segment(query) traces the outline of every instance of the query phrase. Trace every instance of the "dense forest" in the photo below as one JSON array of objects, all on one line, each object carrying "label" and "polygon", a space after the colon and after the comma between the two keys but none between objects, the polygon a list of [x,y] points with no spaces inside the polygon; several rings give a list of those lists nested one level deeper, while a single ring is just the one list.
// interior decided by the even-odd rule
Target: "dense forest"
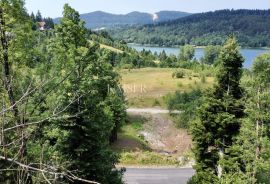
[{"label": "dense forest", "polygon": [[131,43],[148,44],[162,46],[176,46],[188,44],[200,46],[213,45],[222,45],[227,36],[234,34],[237,38],[241,46],[248,47],[263,47],[270,46],[270,10],[220,10],[212,12],[194,14],[189,16],[172,21],[161,23],[157,25],[136,26],[116,29],[112,29],[110,32],[113,38]]},{"label": "dense forest", "polygon": [[28,15],[24,7],[24,1],[16,0],[5,0],[0,2],[0,65],[1,78],[0,93],[1,97],[0,120],[1,131],[0,136],[0,183],[19,183],[23,184],[44,183],[121,183],[122,171],[115,169],[115,165],[118,161],[118,155],[111,150],[109,145],[117,139],[117,130],[125,120],[125,104],[119,81],[119,75],[113,71],[112,65],[108,61],[108,54],[100,48],[98,44],[89,41],[89,34],[77,12],[68,5],[64,5],[63,17],[55,29],[40,30],[35,28],[36,23],[44,20],[39,13],[35,16]]}]

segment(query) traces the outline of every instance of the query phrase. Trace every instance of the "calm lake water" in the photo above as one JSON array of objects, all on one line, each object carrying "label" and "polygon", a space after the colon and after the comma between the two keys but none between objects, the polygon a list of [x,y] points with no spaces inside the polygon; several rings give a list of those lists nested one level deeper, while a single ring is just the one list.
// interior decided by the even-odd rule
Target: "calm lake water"
[{"label": "calm lake water", "polygon": [[[241,53],[245,59],[244,67],[247,68],[251,68],[253,62],[256,57],[264,53],[270,53],[270,50],[268,49],[259,49],[254,48],[250,49],[240,49]],[[144,50],[142,49],[149,50],[153,53],[155,52],[159,53],[165,50],[165,51],[169,56],[169,54],[173,54],[177,56],[179,54],[180,50],[179,48],[161,47],[144,46],[140,45],[129,44],[129,46],[139,51],[140,51]],[[195,48],[195,58],[199,60],[201,58],[204,56],[204,49],[202,48]]]}]

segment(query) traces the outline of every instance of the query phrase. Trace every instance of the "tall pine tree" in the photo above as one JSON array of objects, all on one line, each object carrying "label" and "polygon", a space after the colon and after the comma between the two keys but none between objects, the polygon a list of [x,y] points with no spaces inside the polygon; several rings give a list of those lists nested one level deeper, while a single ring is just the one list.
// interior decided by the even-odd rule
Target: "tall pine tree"
[{"label": "tall pine tree", "polygon": [[238,135],[241,124],[241,119],[244,114],[244,107],[242,101],[243,91],[240,85],[240,81],[242,74],[242,64],[244,60],[240,53],[236,39],[234,37],[230,37],[226,42],[221,50],[219,57],[220,68],[217,77],[217,82],[212,91],[207,92],[204,97],[202,104],[198,111],[198,120],[194,123],[192,128],[193,140],[195,144],[194,150],[196,159],[196,168],[197,174],[193,177],[192,181],[196,183],[216,183],[222,176],[229,169],[231,164],[228,158],[232,157],[229,149],[232,145],[235,138]]},{"label": "tall pine tree", "polygon": [[[118,158],[116,154],[111,151],[109,147],[109,141],[111,133],[114,128],[117,114],[114,113],[116,107],[109,105],[112,98],[108,87],[116,88],[118,84],[118,76],[113,72],[112,67],[106,59],[99,55],[99,46],[92,43],[87,40],[87,31],[84,26],[84,22],[80,20],[79,13],[66,4],[64,7],[63,17],[60,22],[56,27],[56,41],[51,45],[55,56],[52,60],[55,64],[55,75],[59,74],[64,76],[68,76],[59,91],[57,97],[63,103],[63,107],[68,106],[66,112],[74,117],[66,121],[59,122],[60,134],[65,135],[62,137],[58,136],[58,150],[64,158],[66,165],[69,170],[73,171],[80,177],[86,179],[95,181],[106,184],[109,183],[121,183],[121,174],[114,168]],[[80,181],[75,181],[75,183],[80,183]]]},{"label": "tall pine tree", "polygon": [[231,149],[234,155],[239,158],[234,160],[236,164],[232,167],[234,172],[241,173],[246,183],[269,183],[270,153],[269,151],[270,147],[270,104],[270,91],[269,93],[270,85],[270,54],[264,54],[255,58],[250,76],[245,77],[244,83],[247,90],[247,95],[246,112],[247,116],[244,121],[242,126],[240,134],[237,139],[236,143]]}]

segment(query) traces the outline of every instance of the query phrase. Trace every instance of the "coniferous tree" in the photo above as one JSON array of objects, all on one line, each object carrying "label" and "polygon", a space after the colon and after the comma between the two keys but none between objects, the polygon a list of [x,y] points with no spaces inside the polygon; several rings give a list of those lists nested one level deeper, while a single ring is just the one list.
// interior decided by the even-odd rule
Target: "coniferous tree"
[{"label": "coniferous tree", "polygon": [[[117,121],[115,107],[111,106],[109,102],[112,98],[108,87],[115,88],[119,86],[117,75],[113,72],[112,67],[104,56],[98,54],[99,49],[98,45],[90,43],[87,39],[87,31],[83,23],[80,19],[80,14],[66,4],[64,7],[63,17],[56,29],[56,41],[52,45],[54,52],[57,57],[52,58],[55,63],[55,72],[62,71],[62,75],[69,75],[63,86],[58,93],[64,106],[68,105],[73,98],[74,102],[67,109],[67,113],[77,115],[67,121],[60,123],[60,128],[66,136],[62,138],[58,137],[58,149],[65,160],[69,160],[66,165],[69,170],[78,171],[78,175],[82,178],[96,181],[102,183],[121,183],[121,174],[113,167],[118,159],[117,155],[110,150],[109,145],[109,140],[116,121]],[[75,182],[80,184],[80,181]]]},{"label": "coniferous tree", "polygon": [[31,12],[30,17],[33,22],[36,22],[36,18],[33,12]]},{"label": "coniferous tree", "polygon": [[220,179],[224,173],[226,173],[229,169],[231,164],[228,158],[232,157],[229,149],[232,145],[235,138],[238,135],[241,123],[241,119],[244,114],[244,107],[242,101],[243,91],[240,85],[240,81],[242,73],[242,69],[243,57],[240,55],[238,46],[235,38],[229,38],[221,50],[219,57],[219,61],[221,64],[217,78],[217,83],[212,91],[210,91],[205,95],[201,106],[198,112],[198,120],[193,124],[192,131],[195,146],[194,150],[197,163],[195,168],[198,173],[192,178],[193,182],[204,183],[214,183]]},{"label": "coniferous tree", "polygon": [[270,54],[263,54],[265,55],[258,56],[255,60],[252,67],[251,76],[246,79],[245,86],[247,90],[247,99],[246,112],[247,116],[243,122],[240,134],[237,138],[235,145],[231,148],[231,152],[233,152],[235,158],[233,161],[236,163],[232,165],[231,169],[231,173],[236,172],[241,173],[242,182],[249,183],[269,183],[269,177],[267,180],[267,176],[269,173],[269,168],[270,164],[269,160],[270,156],[269,152],[270,146],[270,138],[269,134],[270,126],[270,119],[269,121],[270,113],[270,94],[269,90],[270,86]]},{"label": "coniferous tree", "polygon": [[40,11],[38,9],[38,11],[35,18],[36,21],[39,22],[43,21],[43,18]]},{"label": "coniferous tree", "polygon": [[109,141],[115,127],[119,127],[125,118],[125,108],[123,94],[114,92],[119,88],[119,76],[114,71],[106,56],[98,46],[88,41],[87,32],[79,18],[79,14],[69,7],[65,5],[65,15],[62,23],[58,28],[55,35],[54,31],[39,32],[41,31],[32,32],[31,27],[35,18],[28,15],[25,10],[23,0],[1,0],[0,5],[0,66],[1,78],[0,93],[1,97],[0,120],[0,183],[20,183],[24,184],[39,183],[45,180],[49,183],[69,182],[78,183],[86,179],[98,181],[102,183],[121,183],[121,174],[114,167],[118,157],[109,149]]}]

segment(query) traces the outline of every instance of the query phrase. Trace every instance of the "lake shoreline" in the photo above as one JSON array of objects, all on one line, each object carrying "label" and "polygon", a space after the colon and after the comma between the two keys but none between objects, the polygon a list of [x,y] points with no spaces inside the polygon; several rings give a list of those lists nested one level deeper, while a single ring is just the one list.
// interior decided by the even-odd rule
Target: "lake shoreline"
[{"label": "lake shoreline", "polygon": [[[129,42],[128,46],[138,51],[147,50],[151,51],[153,53],[157,52],[156,53],[158,54],[164,51],[165,51],[167,55],[173,55],[178,56],[180,52],[180,48],[178,47],[165,47],[153,46],[137,44],[132,43],[131,45]],[[266,47],[262,48],[240,48],[240,51],[243,56],[245,60],[244,64],[244,68],[251,68],[253,62],[256,57],[262,54],[266,53],[270,53],[270,48],[264,48]],[[198,61],[199,60],[203,57],[204,57],[204,51],[205,47],[201,47],[198,46],[194,47],[195,51],[194,59],[195,57]]]},{"label": "lake shoreline", "polygon": [[[134,46],[149,47],[167,48],[172,48],[174,49],[179,48],[184,45],[182,45],[176,46],[178,45],[172,46],[164,46],[154,45],[148,44],[132,43],[127,43],[128,46]],[[270,47],[241,47],[240,45],[240,49],[247,49],[262,50],[270,50]],[[194,48],[203,49],[207,47],[208,46],[198,46],[192,45]]]}]

